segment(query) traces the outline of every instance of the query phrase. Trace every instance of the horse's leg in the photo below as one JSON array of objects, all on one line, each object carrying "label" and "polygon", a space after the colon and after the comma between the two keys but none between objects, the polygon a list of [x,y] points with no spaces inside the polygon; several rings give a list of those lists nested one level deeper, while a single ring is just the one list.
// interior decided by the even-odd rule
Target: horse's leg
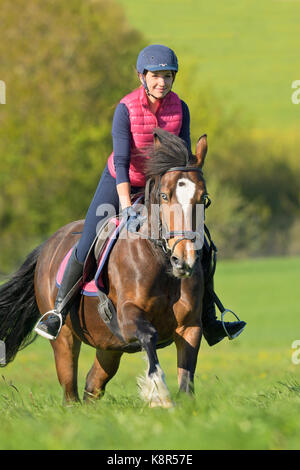
[{"label": "horse's leg", "polygon": [[58,379],[64,391],[64,402],[76,401],[80,401],[78,394],[77,382],[78,364],[78,359],[80,351],[81,342],[71,331],[67,325],[64,325],[58,337],[55,341],[50,341],[54,352],[57,373]]},{"label": "horse's leg", "polygon": [[202,331],[200,326],[189,326],[191,327],[181,326],[176,329],[174,338],[177,350],[177,359],[178,377],[179,391],[190,394],[194,392],[194,376],[201,339]]},{"label": "horse's leg", "polygon": [[87,401],[96,399],[101,398],[104,394],[106,385],[109,381],[116,373],[119,367],[121,357],[123,353],[118,351],[97,350],[95,359],[94,363],[92,367],[87,375],[85,388],[84,395],[84,400]]},{"label": "horse's leg", "polygon": [[[165,382],[165,378],[164,373],[160,366],[158,359],[156,350],[157,334],[156,330],[150,322],[145,319],[143,312],[135,307],[126,304],[126,309],[130,308],[130,315],[132,319],[130,323],[128,313],[123,317],[127,319],[127,325],[132,325],[127,330],[125,337],[125,339],[129,332],[129,337],[127,336],[128,340],[131,335],[131,339],[135,338],[139,341],[140,345],[147,355],[149,367],[144,377],[138,378],[138,385],[140,390],[140,394],[143,400],[147,401],[151,407],[160,407],[169,408],[173,406],[169,391]],[[129,330],[133,328],[135,329],[133,330],[130,336]]]}]

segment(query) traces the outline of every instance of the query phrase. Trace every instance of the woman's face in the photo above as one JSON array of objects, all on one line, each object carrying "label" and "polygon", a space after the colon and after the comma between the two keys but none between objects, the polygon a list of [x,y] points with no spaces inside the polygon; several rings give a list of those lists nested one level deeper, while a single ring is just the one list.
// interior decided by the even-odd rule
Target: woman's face
[{"label": "woman's face", "polygon": [[[173,84],[174,78],[172,71],[165,70],[161,71],[157,71],[153,72],[147,71],[144,76],[150,94],[154,96],[155,98],[160,99],[164,98],[171,89]],[[140,79],[142,83],[143,83],[141,74]]]}]

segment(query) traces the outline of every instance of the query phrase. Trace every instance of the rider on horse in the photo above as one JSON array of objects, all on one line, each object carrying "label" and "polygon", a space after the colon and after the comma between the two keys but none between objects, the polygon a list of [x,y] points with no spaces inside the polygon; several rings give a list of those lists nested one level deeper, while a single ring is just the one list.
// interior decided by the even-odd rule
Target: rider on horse
[{"label": "rider on horse", "polygon": [[[56,339],[69,311],[64,306],[64,299],[81,277],[85,259],[104,219],[107,220],[107,211],[99,216],[99,207],[103,204],[110,205],[115,211],[112,215],[118,212],[121,205],[122,215],[128,221],[127,230],[131,230],[130,223],[136,231],[137,220],[140,216],[131,206],[131,194],[139,192],[145,187],[146,181],[143,166],[146,156],[143,149],[153,143],[153,130],[158,127],[176,135],[185,141],[186,145],[191,153],[190,128],[190,116],[188,106],[171,90],[178,70],[178,62],[175,53],[166,46],[158,45],[151,45],[142,50],[138,56],[136,68],[142,86],[125,96],[118,105],[115,111],[112,128],[113,146],[113,152],[109,158],[86,216],[83,232],[79,242],[75,245],[65,270],[61,285],[58,291],[54,307],[38,324],[34,329],[38,334],[52,340]],[[246,325],[244,321],[222,322],[217,319],[213,294],[213,277],[209,271],[210,259],[208,252],[204,248],[204,271],[206,284],[203,302],[203,333],[205,338],[210,346],[216,344],[226,336],[233,338],[239,335]]]}]

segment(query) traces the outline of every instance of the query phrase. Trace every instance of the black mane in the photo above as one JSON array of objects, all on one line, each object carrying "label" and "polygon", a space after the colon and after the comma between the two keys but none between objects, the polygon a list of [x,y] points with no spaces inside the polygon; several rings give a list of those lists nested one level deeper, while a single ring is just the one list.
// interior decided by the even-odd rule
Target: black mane
[{"label": "black mane", "polygon": [[154,145],[149,154],[149,159],[147,159],[145,170],[146,170],[146,177],[149,178],[162,174],[169,169],[173,167],[181,166],[194,165],[197,161],[195,156],[190,153],[185,143],[182,139],[175,135],[158,128],[153,131],[154,135],[159,140],[159,145]]}]

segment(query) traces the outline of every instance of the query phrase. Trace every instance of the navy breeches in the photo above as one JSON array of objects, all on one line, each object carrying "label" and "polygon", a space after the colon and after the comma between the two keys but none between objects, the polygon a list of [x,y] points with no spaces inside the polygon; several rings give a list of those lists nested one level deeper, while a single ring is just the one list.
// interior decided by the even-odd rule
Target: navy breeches
[{"label": "navy breeches", "polygon": [[[116,187],[116,180],[111,175],[106,165],[97,188],[92,201],[87,212],[82,235],[77,246],[77,250],[76,252],[78,261],[83,263],[94,240],[99,229],[105,220],[120,213],[119,199]],[[138,193],[143,188],[131,187],[131,193]]]}]

